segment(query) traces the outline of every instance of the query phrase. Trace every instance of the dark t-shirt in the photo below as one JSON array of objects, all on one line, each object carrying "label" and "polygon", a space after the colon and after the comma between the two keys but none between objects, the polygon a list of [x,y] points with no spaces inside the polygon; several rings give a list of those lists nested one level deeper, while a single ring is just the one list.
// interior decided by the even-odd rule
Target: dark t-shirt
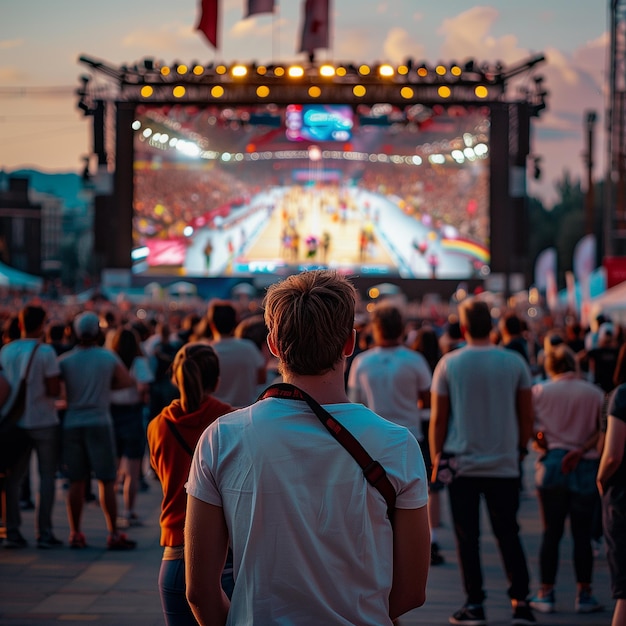
[{"label": "dark t-shirt", "polygon": [[609,392],[614,388],[613,377],[619,351],[617,348],[609,347],[599,347],[589,351],[588,356],[589,361],[594,363],[594,383],[602,388],[605,392]]},{"label": "dark t-shirt", "polygon": [[[612,396],[610,401],[608,414],[626,423],[626,384],[622,384],[617,388]],[[626,486],[626,453],[623,458],[620,466],[607,482],[607,486],[611,486],[618,485],[623,487]]]}]

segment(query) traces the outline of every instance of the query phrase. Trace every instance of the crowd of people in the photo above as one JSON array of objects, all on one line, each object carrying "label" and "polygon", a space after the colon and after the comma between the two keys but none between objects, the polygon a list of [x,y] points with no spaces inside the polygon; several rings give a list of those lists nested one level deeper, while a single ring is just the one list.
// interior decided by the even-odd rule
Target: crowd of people
[{"label": "crowd of people", "polygon": [[[428,568],[444,562],[436,529],[441,525],[441,499],[447,494],[465,600],[450,624],[487,624],[480,549],[480,503],[484,501],[502,559],[514,625],[536,624],[535,614],[557,611],[559,545],[569,517],[577,588],[574,611],[588,613],[604,610],[592,589],[594,549],[605,543],[615,602],[613,626],[626,624],[626,510],[626,336],[619,325],[599,316],[588,330],[572,319],[534,333],[520,314],[510,309],[494,320],[488,303],[475,296],[461,302],[456,316],[443,321],[408,319],[401,305],[385,300],[366,313],[348,279],[321,269],[292,276],[269,287],[262,307],[241,307],[233,301],[214,300],[202,311],[154,312],[154,319],[92,303],[80,311],[33,301],[5,320],[0,358],[0,429],[10,421],[22,379],[26,379],[26,402],[9,436],[0,438],[6,500],[4,549],[27,549],[30,536],[21,524],[20,497],[34,450],[38,475],[34,537],[39,549],[84,548],[88,541],[81,529],[81,513],[92,480],[96,480],[111,550],[133,550],[132,527],[142,523],[135,511],[143,473],[153,472],[164,491],[160,521],[163,558],[157,580],[166,624],[236,624],[245,622],[311,624],[329,623],[388,624],[425,602]],[[539,557],[539,587],[533,590],[517,516],[521,494],[532,480],[538,498],[543,531]],[[68,539],[57,537],[51,524],[56,481],[67,485]],[[532,445],[537,460],[533,477],[523,476],[523,461]]]}]

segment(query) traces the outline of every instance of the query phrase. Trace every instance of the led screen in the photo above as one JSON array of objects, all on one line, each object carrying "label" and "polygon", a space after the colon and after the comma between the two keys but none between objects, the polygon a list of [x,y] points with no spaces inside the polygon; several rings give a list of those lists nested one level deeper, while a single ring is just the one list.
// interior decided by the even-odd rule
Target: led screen
[{"label": "led screen", "polygon": [[287,105],[137,105],[134,124],[133,271],[139,274],[193,276],[249,276],[262,273],[289,274],[308,268],[330,267],[352,275],[458,279],[484,277],[489,271],[490,210],[489,199],[490,114],[488,106],[425,106],[293,104]]}]

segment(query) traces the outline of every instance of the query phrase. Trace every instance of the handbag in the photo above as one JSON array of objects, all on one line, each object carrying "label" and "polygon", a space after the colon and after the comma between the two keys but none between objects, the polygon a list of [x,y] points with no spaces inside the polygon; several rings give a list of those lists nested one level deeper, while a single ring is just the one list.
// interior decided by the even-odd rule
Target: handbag
[{"label": "handbag", "polygon": [[367,481],[382,494],[387,504],[387,511],[389,520],[393,527],[393,517],[395,509],[396,492],[383,467],[379,462],[374,460],[353,435],[314,399],[304,391],[288,383],[278,383],[267,388],[260,396],[257,401],[270,397],[301,400],[305,401],[332,436],[347,450],[360,466]]},{"label": "handbag", "polygon": [[17,426],[17,423],[24,413],[26,404],[27,382],[28,377],[35,353],[40,345],[38,342],[34,348],[30,356],[24,373],[20,380],[17,392],[13,401],[9,409],[4,414],[0,423],[0,469],[7,469],[12,467],[20,457],[22,452],[28,444],[29,438],[25,430]]}]

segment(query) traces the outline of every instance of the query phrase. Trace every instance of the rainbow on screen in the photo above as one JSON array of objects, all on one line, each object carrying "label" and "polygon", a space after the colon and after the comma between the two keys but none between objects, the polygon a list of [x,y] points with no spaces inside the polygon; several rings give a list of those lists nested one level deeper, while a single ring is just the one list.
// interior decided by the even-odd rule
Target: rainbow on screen
[{"label": "rainbow on screen", "polygon": [[456,252],[468,255],[488,264],[490,260],[490,253],[488,249],[481,245],[468,239],[458,238],[445,238],[441,240],[441,244],[444,249],[450,252]]}]

